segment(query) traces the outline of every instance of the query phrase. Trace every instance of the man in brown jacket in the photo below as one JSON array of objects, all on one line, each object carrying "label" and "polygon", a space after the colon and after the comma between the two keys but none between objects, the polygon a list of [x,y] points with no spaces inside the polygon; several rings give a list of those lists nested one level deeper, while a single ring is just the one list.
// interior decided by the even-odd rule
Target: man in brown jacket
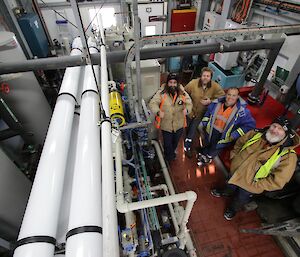
[{"label": "man in brown jacket", "polygon": [[194,79],[188,83],[185,87],[185,91],[189,94],[192,100],[193,106],[192,112],[188,116],[188,127],[184,145],[184,149],[187,156],[190,158],[192,157],[192,153],[191,148],[193,139],[195,135],[197,128],[203,117],[207,109],[207,106],[214,100],[221,96],[225,95],[225,93],[219,84],[211,80],[213,73],[211,69],[207,67],[205,67],[201,70],[201,74],[200,78]]},{"label": "man in brown jacket", "polygon": [[185,91],[183,86],[178,82],[178,78],[176,74],[172,73],[168,75],[167,82],[161,86],[161,87],[151,99],[149,103],[149,107],[152,113],[156,115],[155,122],[156,128],[161,129],[162,133],[163,142],[165,159],[169,161],[175,160],[176,156],[176,149],[179,141],[183,132],[183,128],[186,127],[186,116],[192,109],[192,102],[190,97]]},{"label": "man in brown jacket", "polygon": [[230,220],[235,216],[236,212],[240,210],[250,199],[253,194],[260,194],[266,191],[273,191],[282,189],[286,183],[290,180],[295,170],[297,160],[297,156],[294,150],[299,144],[299,136],[291,130],[289,122],[283,118],[278,118],[267,128],[260,130],[251,130],[243,136],[238,139],[231,153],[231,165],[230,169],[231,177],[224,189],[212,189],[211,194],[216,197],[227,196],[234,196],[233,201],[225,211],[224,215],[225,219]]}]

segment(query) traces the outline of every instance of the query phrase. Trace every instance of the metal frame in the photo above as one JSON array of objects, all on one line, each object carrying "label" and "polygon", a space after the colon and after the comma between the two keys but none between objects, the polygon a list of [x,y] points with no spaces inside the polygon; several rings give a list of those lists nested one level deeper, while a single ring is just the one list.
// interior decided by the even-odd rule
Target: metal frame
[{"label": "metal frame", "polygon": [[198,6],[198,9],[200,9],[200,11],[198,10],[197,12],[198,16],[196,18],[196,24],[195,29],[198,30],[202,30],[204,21],[205,14],[209,9],[209,7],[210,1],[200,1],[200,6]]},{"label": "metal frame", "polygon": [[[109,0],[111,1],[103,0],[94,0],[90,2],[79,2],[78,5],[79,7],[100,5],[105,3],[110,4],[119,4],[120,2],[120,0]],[[42,9],[51,9],[56,8],[54,9],[60,8],[71,7],[71,4],[68,2],[59,2],[55,3],[50,3],[42,4],[44,3],[39,3],[39,7]]]},{"label": "metal frame", "polygon": [[[142,113],[142,105],[141,103],[142,99],[141,80],[141,76],[140,51],[140,19],[138,15],[138,2],[137,0],[133,0],[132,5],[133,14],[134,18],[134,33],[135,51],[135,57],[136,71],[135,69],[136,77],[136,88],[138,103],[138,107],[139,113]],[[129,89],[132,91],[132,88]]]},{"label": "metal frame", "polygon": [[[232,51],[231,49],[238,51],[244,51],[254,49],[254,50],[263,49],[269,49],[275,46],[284,39],[268,39],[263,41],[263,45],[261,40],[243,41],[238,43],[232,42],[226,46],[219,43],[206,44],[196,45],[166,46],[167,47],[147,48],[141,49],[141,60],[157,58],[165,58],[175,56],[180,56],[197,54],[197,55],[209,53],[224,52]],[[31,60],[27,60],[22,62],[8,62],[0,64],[0,75],[19,72],[23,72],[42,69],[45,70],[66,68],[67,67],[82,66],[87,65],[86,59],[81,56],[64,56],[62,57],[57,57],[43,58]],[[127,52],[125,51],[118,51],[107,53],[107,57],[108,63],[117,63],[124,62]],[[100,54],[91,54],[91,58],[92,64],[100,64]]]},{"label": "metal frame", "polygon": [[224,20],[228,19],[229,17],[230,19],[231,10],[233,5],[235,1],[236,0],[226,0],[228,1],[223,1],[223,7],[221,15]]},{"label": "metal frame", "polygon": [[[273,26],[250,28],[224,29],[208,31],[195,31],[189,32],[171,33],[164,35],[153,36],[143,37],[139,43],[139,46],[143,47],[148,44],[160,44],[167,43],[188,42],[197,40],[223,38],[241,36],[254,36],[267,34],[282,33],[294,33],[295,31],[300,32],[300,24],[298,25]],[[134,43],[129,50],[126,57],[125,62],[125,68],[126,80],[128,88],[132,87],[133,82],[131,72],[131,64],[135,57],[136,47]],[[130,99],[129,104],[131,115],[135,114],[134,113],[134,102],[136,99],[137,91],[136,94],[131,95],[131,90],[128,93]],[[254,100],[263,89],[257,90],[252,96],[254,102],[258,99]],[[273,60],[273,55],[276,53],[275,49],[273,53],[272,50],[269,55],[270,60]],[[261,80],[264,84],[265,75],[264,77],[264,73]],[[224,52],[222,44],[221,46],[220,52]],[[269,61],[267,65],[265,70],[269,68],[268,64],[272,63]],[[271,49],[269,48],[263,47],[259,49]],[[138,91],[142,89],[137,89]],[[275,58],[272,64],[273,65]],[[279,47],[278,53],[280,49]],[[260,87],[260,81],[259,84]]]}]

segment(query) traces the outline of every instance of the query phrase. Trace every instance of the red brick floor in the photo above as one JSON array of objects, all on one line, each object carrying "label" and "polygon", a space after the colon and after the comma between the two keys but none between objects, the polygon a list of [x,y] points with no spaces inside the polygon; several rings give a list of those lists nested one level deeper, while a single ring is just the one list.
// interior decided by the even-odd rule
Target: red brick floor
[{"label": "red brick floor", "polygon": [[177,159],[170,163],[170,172],[177,192],[183,192],[187,190],[192,190],[196,192],[198,196],[197,200],[195,204],[189,221],[188,226],[192,231],[199,257],[249,257],[253,256],[272,257],[280,257],[284,256],[280,249],[271,236],[248,234],[240,233],[238,229],[245,228],[253,228],[260,227],[260,220],[255,211],[239,213],[232,221],[224,220],[223,213],[227,199],[213,197],[210,193],[210,189],[217,184],[224,183],[224,177],[221,171],[215,168],[213,163],[207,168],[198,168],[196,164],[196,158],[188,159],[184,156],[182,142],[181,142],[178,148],[178,152]]}]

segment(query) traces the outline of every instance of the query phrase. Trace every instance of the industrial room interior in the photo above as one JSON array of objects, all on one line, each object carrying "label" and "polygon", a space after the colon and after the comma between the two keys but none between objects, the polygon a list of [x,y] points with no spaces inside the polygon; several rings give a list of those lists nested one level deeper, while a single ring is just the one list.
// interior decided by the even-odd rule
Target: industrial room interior
[{"label": "industrial room interior", "polygon": [[[200,78],[202,67],[208,67],[213,71],[212,80],[218,83],[225,92],[228,88],[237,87],[259,129],[266,127],[278,116],[287,116],[295,131],[300,135],[300,0],[253,0],[10,0],[0,0],[0,257],[155,257],[252,257],[293,257],[300,256],[300,148],[295,148],[298,160],[293,176],[283,189],[256,195],[232,221],[224,220],[223,213],[228,200],[214,198],[209,191],[216,186],[224,185],[229,176],[230,164],[230,149],[225,149],[206,166],[198,167],[196,152],[188,159],[184,149],[184,136],[179,140],[175,160],[166,161],[161,131],[155,127],[156,114],[151,112],[149,102],[171,74],[176,74],[184,88],[192,79]],[[202,146],[201,132],[192,143],[196,150]]]}]

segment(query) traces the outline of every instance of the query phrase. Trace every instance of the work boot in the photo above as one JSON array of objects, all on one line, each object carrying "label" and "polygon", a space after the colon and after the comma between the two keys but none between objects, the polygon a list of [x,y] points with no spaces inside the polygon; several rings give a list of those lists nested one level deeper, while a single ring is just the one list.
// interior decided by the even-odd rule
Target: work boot
[{"label": "work boot", "polygon": [[199,153],[198,155],[198,159],[197,164],[199,167],[201,166],[210,164],[212,161],[212,157],[207,155],[203,155]]},{"label": "work boot", "polygon": [[224,218],[229,221],[233,219],[235,217],[236,213],[236,212],[235,210],[231,208],[227,208],[224,213]]},{"label": "work boot", "polygon": [[192,158],[192,154],[193,156],[191,148],[192,143],[192,139],[188,138],[186,138],[184,144],[184,150],[185,154],[188,158]]},{"label": "work boot", "polygon": [[211,192],[210,190],[212,196],[220,198],[218,197],[228,197],[232,196],[232,193],[226,191],[226,190],[214,188],[215,189],[211,189]]}]

